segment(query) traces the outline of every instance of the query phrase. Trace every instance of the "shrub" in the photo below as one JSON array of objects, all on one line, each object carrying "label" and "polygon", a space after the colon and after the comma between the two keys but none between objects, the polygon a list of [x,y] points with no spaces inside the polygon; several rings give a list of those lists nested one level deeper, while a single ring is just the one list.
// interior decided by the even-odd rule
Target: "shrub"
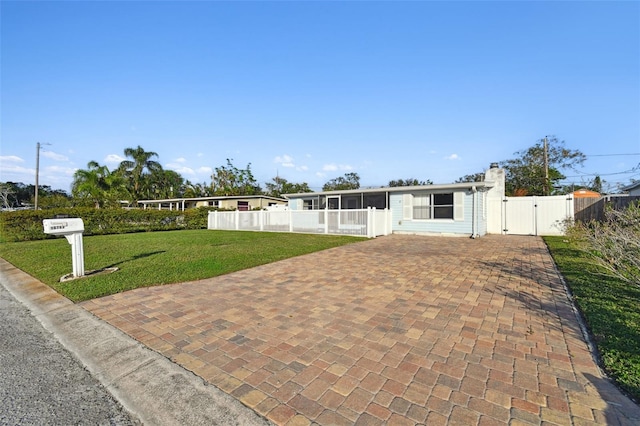
[{"label": "shrub", "polygon": [[81,217],[85,228],[84,235],[99,235],[154,231],[184,229],[206,229],[208,212],[214,209],[204,207],[182,211],[150,210],[99,209],[78,207],[41,210],[36,211],[28,210],[0,213],[0,241],[20,241],[39,240],[56,237],[44,234],[42,220],[60,217]]},{"label": "shrub", "polygon": [[577,222],[569,227],[567,234],[577,242],[582,250],[591,255],[595,262],[625,282],[640,286],[640,203],[631,203],[626,208],[619,210],[608,208],[605,212],[605,217],[603,221],[592,221],[587,223]]}]

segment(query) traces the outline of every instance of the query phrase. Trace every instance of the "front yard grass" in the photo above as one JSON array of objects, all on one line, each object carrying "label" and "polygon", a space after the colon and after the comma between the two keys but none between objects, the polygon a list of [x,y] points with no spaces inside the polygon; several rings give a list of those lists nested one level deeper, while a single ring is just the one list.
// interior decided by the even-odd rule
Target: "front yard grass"
[{"label": "front yard grass", "polygon": [[204,279],[288,258],[364,240],[360,237],[280,233],[200,230],[155,232],[84,237],[85,272],[111,267],[119,267],[118,271],[110,274],[90,275],[85,278],[59,283],[61,277],[72,272],[71,247],[65,238],[13,243],[0,243],[0,256],[17,267],[40,280],[71,300],[77,302],[142,287]]},{"label": "front yard grass", "polygon": [[629,393],[636,401],[640,401],[640,286],[625,283],[609,274],[602,268],[594,264],[593,260],[585,253],[577,249],[563,237],[545,237],[545,241],[558,267],[574,296],[577,307],[582,313],[593,337],[602,361],[602,365],[607,374],[617,382],[621,389]]}]

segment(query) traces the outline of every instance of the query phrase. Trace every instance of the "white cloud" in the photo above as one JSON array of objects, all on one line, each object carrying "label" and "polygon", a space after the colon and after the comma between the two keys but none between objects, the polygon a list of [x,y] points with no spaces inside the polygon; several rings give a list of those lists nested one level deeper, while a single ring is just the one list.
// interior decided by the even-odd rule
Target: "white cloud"
[{"label": "white cloud", "polygon": [[444,158],[444,159],[449,160],[458,160],[461,158],[456,154],[455,153],[445,157]]},{"label": "white cloud", "polygon": [[196,175],[195,171],[191,168],[177,164],[167,164],[166,167],[167,168],[176,172],[182,175],[187,175],[194,176]]},{"label": "white cloud", "polygon": [[118,164],[126,159],[116,154],[110,154],[105,157],[104,162],[108,164]]},{"label": "white cloud", "polygon": [[35,169],[23,167],[18,165],[4,164],[1,161],[0,164],[2,167],[2,174],[5,175],[29,174],[30,175],[35,173]]},{"label": "white cloud", "polygon": [[293,159],[291,156],[284,154],[286,155],[280,156],[276,156],[274,160],[274,162],[278,163],[282,163],[285,162],[289,163],[293,161]]},{"label": "white cloud", "polygon": [[77,168],[64,167],[58,166],[47,166],[43,171],[44,174],[53,174],[58,175],[73,176],[73,175],[77,169]]},{"label": "white cloud", "polygon": [[332,163],[330,164],[325,164],[322,169],[324,171],[339,171],[337,170],[344,171],[348,171],[353,170],[353,167],[349,165]]},{"label": "white cloud", "polygon": [[204,156],[204,153],[197,153],[197,157],[199,157],[199,158]]},{"label": "white cloud", "polygon": [[214,170],[210,167],[203,166],[198,168],[197,171],[198,174],[204,174],[211,175],[213,171]]},{"label": "white cloud", "polygon": [[22,158],[15,156],[0,156],[0,162],[3,163],[7,162],[8,163],[24,163],[24,161]]},{"label": "white cloud", "polygon": [[55,161],[65,161],[63,162],[69,161],[69,157],[60,154],[54,153],[56,152],[46,150],[42,150],[41,153],[42,156],[51,159]]},{"label": "white cloud", "polygon": [[293,163],[294,159],[290,156],[285,154],[286,155],[275,157],[274,162],[278,163],[284,167],[291,168],[295,167],[295,164]]},{"label": "white cloud", "polygon": [[181,157],[174,160],[178,163],[185,163],[188,161],[183,157]]},{"label": "white cloud", "polygon": [[296,170],[299,171],[308,171],[308,166],[304,165],[302,166],[296,167]]}]

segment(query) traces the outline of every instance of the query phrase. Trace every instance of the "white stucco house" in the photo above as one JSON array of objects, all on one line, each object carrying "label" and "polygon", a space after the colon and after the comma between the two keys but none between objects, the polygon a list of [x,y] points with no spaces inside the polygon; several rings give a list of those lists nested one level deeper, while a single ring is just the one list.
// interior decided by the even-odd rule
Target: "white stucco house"
[{"label": "white stucco house", "polygon": [[[477,237],[489,233],[500,232],[500,207],[505,194],[505,172],[493,163],[485,174],[485,180],[481,182],[471,182],[415,186],[395,187],[289,194],[283,195],[289,202],[290,210],[340,210],[361,209],[370,207],[378,209],[389,209],[391,216],[391,232],[396,233],[454,235]],[[497,209],[497,214],[490,214]]]}]

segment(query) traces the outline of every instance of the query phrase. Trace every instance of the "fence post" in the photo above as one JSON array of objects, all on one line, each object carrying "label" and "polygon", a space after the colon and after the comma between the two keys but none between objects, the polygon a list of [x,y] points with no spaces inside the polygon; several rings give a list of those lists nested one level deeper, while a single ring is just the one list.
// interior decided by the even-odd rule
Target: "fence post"
[{"label": "fence post", "polygon": [[375,238],[376,234],[375,229],[375,207],[371,208],[372,207],[367,207],[367,237],[371,238]]},{"label": "fence post", "polygon": [[264,225],[264,210],[260,210],[259,213],[259,230],[262,231],[263,231]]},{"label": "fence post", "polygon": [[288,209],[289,223],[289,232],[293,233],[293,211],[292,209]]},{"label": "fence post", "polygon": [[240,219],[239,215],[240,211],[237,209],[236,208],[235,215],[235,230],[239,230],[240,228],[240,224],[239,226]]},{"label": "fence post", "polygon": [[324,233],[327,234],[329,233],[328,216],[329,218],[328,211],[329,211],[326,207],[323,212],[324,216]]}]

